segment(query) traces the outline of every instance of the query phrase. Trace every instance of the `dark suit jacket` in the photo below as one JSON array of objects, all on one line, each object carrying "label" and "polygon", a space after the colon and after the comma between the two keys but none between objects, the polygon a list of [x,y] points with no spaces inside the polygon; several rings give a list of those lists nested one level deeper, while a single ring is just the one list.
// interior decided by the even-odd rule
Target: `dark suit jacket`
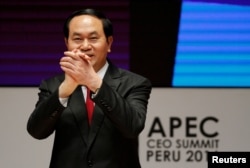
[{"label": "dark suit jacket", "polygon": [[88,167],[101,168],[141,168],[138,153],[138,137],[140,133],[144,128],[148,101],[151,90],[151,83],[146,78],[122,69],[117,68],[111,63],[104,77],[102,85],[98,93],[94,98],[95,106],[92,124],[88,127],[87,114],[82,91],[80,86],[76,89],[70,97],[66,108],[60,104],[58,94],[58,88],[64,78],[64,75],[54,77],[50,79],[43,81],[40,86],[39,99],[34,110],[29,119],[27,126],[28,132],[34,137],[38,139],[43,139],[49,136],[55,131],[55,137],[50,166],[50,168],[84,168]]}]

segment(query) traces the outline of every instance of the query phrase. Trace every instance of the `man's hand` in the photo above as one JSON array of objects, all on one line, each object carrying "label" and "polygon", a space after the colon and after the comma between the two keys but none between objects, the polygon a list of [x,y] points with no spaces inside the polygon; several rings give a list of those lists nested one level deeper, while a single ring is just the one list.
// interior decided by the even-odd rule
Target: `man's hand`
[{"label": "man's hand", "polygon": [[65,79],[59,88],[59,97],[67,97],[72,94],[72,93],[78,85],[83,85],[87,87],[94,92],[95,92],[98,87],[99,89],[102,83],[102,79],[98,76],[93,67],[91,63],[91,57],[83,53],[78,49],[74,49],[73,51],[68,51],[64,52],[64,57],[61,58],[60,63],[61,68],[65,73]]}]

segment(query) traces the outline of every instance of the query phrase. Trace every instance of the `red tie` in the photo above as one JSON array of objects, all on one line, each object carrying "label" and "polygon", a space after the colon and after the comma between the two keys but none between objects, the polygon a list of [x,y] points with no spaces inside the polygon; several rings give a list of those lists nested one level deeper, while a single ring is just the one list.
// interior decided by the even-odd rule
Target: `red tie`
[{"label": "red tie", "polygon": [[90,97],[90,91],[87,87],[87,91],[86,104],[88,116],[88,121],[90,125],[91,123],[93,114],[94,104]]}]

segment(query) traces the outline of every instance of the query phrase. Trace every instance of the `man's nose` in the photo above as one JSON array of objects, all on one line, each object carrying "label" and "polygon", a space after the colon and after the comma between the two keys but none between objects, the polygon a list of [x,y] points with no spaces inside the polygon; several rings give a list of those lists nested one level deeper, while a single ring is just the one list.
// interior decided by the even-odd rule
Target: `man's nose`
[{"label": "man's nose", "polygon": [[85,41],[84,39],[80,46],[80,50],[86,51],[84,50],[89,50],[91,47],[90,42],[89,44],[88,40],[85,39]]}]

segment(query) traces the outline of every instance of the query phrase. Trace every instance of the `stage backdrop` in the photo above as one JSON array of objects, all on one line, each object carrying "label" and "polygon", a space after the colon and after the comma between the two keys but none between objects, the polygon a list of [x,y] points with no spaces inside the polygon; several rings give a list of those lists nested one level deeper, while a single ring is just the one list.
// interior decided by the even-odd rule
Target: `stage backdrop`
[{"label": "stage backdrop", "polygon": [[[206,151],[250,151],[250,134],[249,132],[250,124],[249,120],[250,116],[249,108],[250,110],[250,89],[184,89],[162,88],[153,88],[148,110],[146,126],[140,137],[140,157],[143,168],[150,168],[154,167],[161,168],[199,168],[206,167]],[[50,158],[53,140],[53,135],[45,140],[38,140],[34,139],[27,133],[26,128],[27,120],[34,107],[37,97],[38,88],[31,88],[0,87],[0,104],[1,108],[0,119],[0,131],[1,135],[0,148],[0,167],[7,168],[15,168],[13,167],[26,168],[32,167],[39,168],[43,168],[48,167]]]}]

